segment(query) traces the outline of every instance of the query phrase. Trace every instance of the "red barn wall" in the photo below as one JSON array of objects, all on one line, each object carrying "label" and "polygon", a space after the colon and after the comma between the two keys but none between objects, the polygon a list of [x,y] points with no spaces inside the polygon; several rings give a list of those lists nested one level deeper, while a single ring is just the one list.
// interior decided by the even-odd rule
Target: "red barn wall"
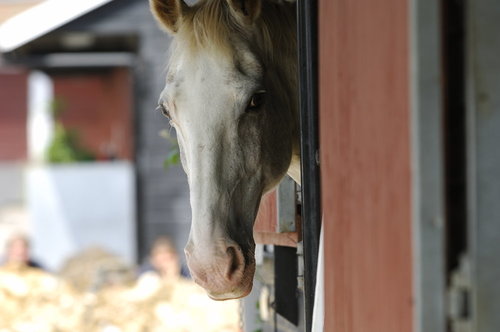
[{"label": "red barn wall", "polygon": [[51,74],[54,84],[54,97],[61,102],[63,109],[61,117],[63,123],[69,129],[76,129],[81,145],[94,153],[98,159],[109,159],[114,156],[119,159],[132,160],[133,155],[132,102],[131,76],[127,68],[115,68],[106,70],[94,71],[58,73]]},{"label": "red barn wall", "polygon": [[14,69],[2,69],[0,72],[0,162],[5,161],[24,161],[27,157],[27,82],[28,76],[25,71]]},{"label": "red barn wall", "polygon": [[361,0],[320,0],[319,4],[320,124],[322,195],[324,216],[325,250],[325,332],[412,332],[412,270],[409,107],[408,1],[394,0],[381,1]]},{"label": "red barn wall", "polygon": [[254,239],[256,243],[265,244],[272,244],[281,246],[296,247],[301,235],[301,223],[300,216],[297,216],[296,221],[296,231],[294,232],[277,233],[278,214],[277,207],[277,195],[276,191],[273,191],[263,196],[260,204],[259,209],[254,226]]}]

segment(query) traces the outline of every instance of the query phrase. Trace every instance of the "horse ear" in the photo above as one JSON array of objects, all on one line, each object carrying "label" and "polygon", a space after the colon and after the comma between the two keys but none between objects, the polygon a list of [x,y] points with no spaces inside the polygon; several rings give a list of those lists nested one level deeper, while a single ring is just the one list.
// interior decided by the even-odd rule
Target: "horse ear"
[{"label": "horse ear", "polygon": [[243,20],[245,23],[250,24],[254,22],[259,16],[261,11],[261,6],[262,0],[226,0],[231,8],[232,12],[236,14],[236,16]]},{"label": "horse ear", "polygon": [[149,0],[151,10],[153,14],[157,20],[168,32],[173,33],[177,32],[181,20],[183,15],[189,8],[187,4],[182,0]]}]

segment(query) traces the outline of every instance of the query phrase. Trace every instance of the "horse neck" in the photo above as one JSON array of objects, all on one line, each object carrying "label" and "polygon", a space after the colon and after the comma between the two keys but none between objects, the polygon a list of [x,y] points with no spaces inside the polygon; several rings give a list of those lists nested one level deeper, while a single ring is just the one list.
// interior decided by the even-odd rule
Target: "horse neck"
[{"label": "horse neck", "polygon": [[290,165],[287,173],[297,184],[301,185],[301,165],[300,142],[300,131],[299,108],[298,92],[297,77],[297,68],[296,63],[293,67],[293,70],[288,71],[289,78],[289,82],[291,82],[288,97],[289,95],[291,100],[288,112],[292,112],[293,126],[292,155]]},{"label": "horse neck", "polygon": [[[300,137],[299,120],[298,97],[298,76],[297,69],[298,61],[297,57],[296,34],[296,13],[295,6],[288,3],[282,3],[282,12],[277,16],[271,15],[264,19],[268,24],[268,31],[272,40],[273,49],[269,58],[271,62],[271,67],[276,68],[277,75],[281,77],[280,82],[285,88],[285,94],[286,102],[284,103],[283,112],[291,112],[293,121],[292,127],[294,139],[292,143],[292,156],[289,168],[287,173],[294,181],[300,185],[301,181],[300,152]],[[266,10],[263,10],[263,15],[266,16]]]}]

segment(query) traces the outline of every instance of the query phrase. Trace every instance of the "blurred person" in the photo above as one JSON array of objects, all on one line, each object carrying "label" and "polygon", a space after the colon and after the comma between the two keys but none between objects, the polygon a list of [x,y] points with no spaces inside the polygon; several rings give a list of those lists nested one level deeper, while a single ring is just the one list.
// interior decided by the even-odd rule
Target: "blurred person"
[{"label": "blurred person", "polygon": [[168,236],[159,236],[153,243],[148,257],[146,262],[140,266],[138,272],[139,276],[135,287],[129,294],[131,298],[140,299],[149,298],[166,287],[171,290],[181,283],[186,275],[182,271],[182,266],[174,244]]},{"label": "blurred person", "polygon": [[31,258],[31,245],[29,240],[27,236],[23,234],[15,234],[8,239],[6,243],[5,256],[2,265],[6,266],[19,267],[27,266],[29,267],[43,269],[43,267],[37,262]]},{"label": "blurred person", "polygon": [[139,275],[150,272],[156,273],[163,279],[171,280],[180,277],[189,277],[189,274],[186,269],[182,266],[175,246],[168,236],[159,236],[154,242],[150,250],[148,261],[139,268]]}]

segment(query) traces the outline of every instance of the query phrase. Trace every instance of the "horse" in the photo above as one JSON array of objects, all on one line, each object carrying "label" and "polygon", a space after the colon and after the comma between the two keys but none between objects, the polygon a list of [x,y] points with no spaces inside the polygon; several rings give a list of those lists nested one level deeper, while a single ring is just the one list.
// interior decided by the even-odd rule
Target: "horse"
[{"label": "horse", "polygon": [[160,96],[159,108],[175,129],[179,145],[181,163],[188,179],[192,217],[191,229],[185,251],[188,266],[194,281],[203,287],[211,298],[217,300],[236,299],[248,295],[252,288],[255,266],[255,243],[253,237],[253,227],[262,195],[274,188],[287,173],[300,185],[300,159],[297,80],[296,17],[294,4],[288,1],[274,0],[199,0],[196,4],[188,5],[182,0],[150,0],[151,11],[161,27],[173,37],[166,75],[166,85]]}]

